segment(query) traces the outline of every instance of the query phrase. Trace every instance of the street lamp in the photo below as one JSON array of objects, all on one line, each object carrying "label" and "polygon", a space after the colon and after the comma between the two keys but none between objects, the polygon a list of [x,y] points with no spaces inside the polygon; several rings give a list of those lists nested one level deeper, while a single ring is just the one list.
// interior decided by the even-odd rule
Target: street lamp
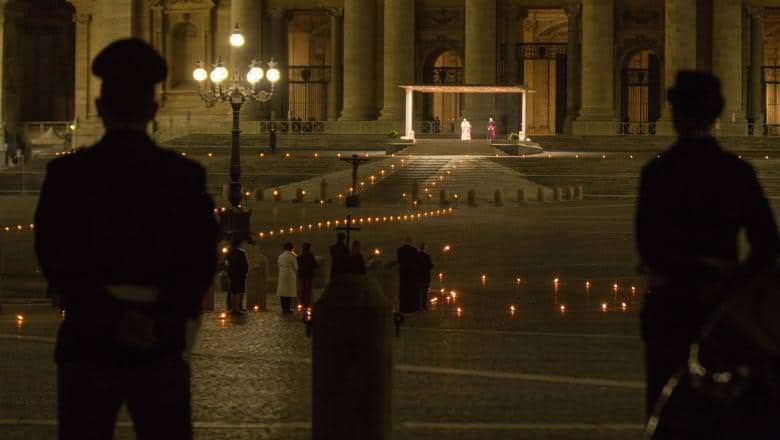
[{"label": "street lamp", "polygon": [[[241,204],[242,196],[240,180],[241,169],[240,164],[240,111],[243,104],[249,100],[260,102],[269,102],[273,96],[275,83],[281,78],[276,62],[270,60],[266,65],[266,69],[254,58],[243,78],[238,68],[234,69],[232,79],[227,83],[230,73],[221,58],[218,58],[211,71],[207,72],[204,61],[198,62],[192,76],[200,85],[199,95],[208,108],[220,102],[230,103],[232,110],[232,119],[230,167],[229,171],[230,179],[228,198],[231,208],[220,214],[223,233],[245,239],[249,238],[249,222],[250,212]],[[241,47],[245,43],[237,24],[230,37],[230,46]],[[265,78],[270,85],[267,90],[259,87],[259,83]]]}]

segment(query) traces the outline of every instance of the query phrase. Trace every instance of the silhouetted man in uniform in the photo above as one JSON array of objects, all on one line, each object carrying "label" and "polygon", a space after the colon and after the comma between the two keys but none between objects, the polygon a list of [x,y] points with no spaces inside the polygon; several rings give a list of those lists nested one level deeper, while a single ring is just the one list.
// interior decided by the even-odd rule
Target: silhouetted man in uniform
[{"label": "silhouetted man in uniform", "polygon": [[98,54],[91,67],[94,74],[102,79],[100,97],[95,101],[107,133],[96,145],[50,162],[35,217],[36,249],[41,267],[50,285],[58,292],[67,313],[59,331],[56,349],[59,431],[59,439],[111,439],[120,406],[126,403],[139,439],[191,439],[190,369],[183,357],[187,322],[199,317],[202,299],[215,273],[217,237],[213,203],[205,190],[205,171],[200,165],[155,145],[144,130],[155,115],[154,85],[166,78],[167,66],[162,57],[143,40],[127,39],[114,42]]},{"label": "silhouetted man in uniform", "polygon": [[403,246],[397,249],[397,258],[399,265],[399,304],[400,312],[405,313],[411,313],[419,311],[421,307],[420,302],[420,260],[418,250],[411,245],[411,238],[407,237]]},{"label": "silhouetted man in uniform", "polygon": [[[675,85],[668,93],[675,128],[679,136],[677,142],[661,155],[647,164],[642,171],[636,218],[637,247],[647,274],[649,287],[641,314],[643,339],[646,345],[647,379],[647,410],[649,414],[664,385],[677,369],[686,364],[689,346],[723,298],[725,281],[752,276],[775,265],[778,253],[778,234],[772,212],[752,167],[732,154],[723,151],[709,132],[724,106],[719,79],[707,73],[682,70],[677,76]],[[716,431],[725,438],[768,438],[761,436],[729,436],[729,427],[723,416],[740,421],[739,432],[760,432],[768,414],[765,401],[748,399],[746,406],[719,407],[694,393],[684,382],[672,397],[662,417],[657,438],[712,438]],[[742,265],[738,263],[737,234],[742,227],[746,230],[751,249],[749,257]]]},{"label": "silhouetted man in uniform", "polygon": [[350,253],[345,241],[346,238],[344,233],[337,233],[337,242],[330,247],[331,263],[331,280],[333,279],[338,275],[346,273],[349,260]]}]

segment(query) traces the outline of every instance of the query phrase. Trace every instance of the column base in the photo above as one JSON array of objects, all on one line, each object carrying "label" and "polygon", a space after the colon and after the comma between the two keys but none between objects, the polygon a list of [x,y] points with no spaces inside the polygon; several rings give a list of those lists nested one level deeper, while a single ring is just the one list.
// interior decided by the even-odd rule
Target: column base
[{"label": "column base", "polygon": [[401,109],[394,107],[388,108],[383,108],[379,113],[377,120],[384,121],[396,121],[403,122],[404,118],[404,113],[403,109]]},{"label": "column base", "polygon": [[613,135],[617,134],[617,123],[614,112],[610,109],[583,109],[577,118],[571,122],[571,134],[579,136],[598,135]]},{"label": "column base", "polygon": [[724,111],[720,120],[715,125],[713,132],[715,136],[748,136],[748,122],[745,117],[741,112],[734,112]]}]

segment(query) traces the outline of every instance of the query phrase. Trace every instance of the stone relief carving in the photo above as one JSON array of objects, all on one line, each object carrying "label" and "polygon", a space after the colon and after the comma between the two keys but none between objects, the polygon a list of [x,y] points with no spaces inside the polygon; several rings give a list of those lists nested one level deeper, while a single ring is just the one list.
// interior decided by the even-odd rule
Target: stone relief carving
[{"label": "stone relief carving", "polygon": [[422,27],[427,29],[445,27],[452,27],[462,25],[463,21],[463,12],[461,8],[437,8],[433,9],[427,9],[423,11],[422,18]]},{"label": "stone relief carving", "polygon": [[633,28],[637,27],[648,28],[656,28],[660,29],[663,25],[663,8],[649,7],[644,2],[638,3],[635,1],[618,2],[618,10],[616,16],[619,28]]}]

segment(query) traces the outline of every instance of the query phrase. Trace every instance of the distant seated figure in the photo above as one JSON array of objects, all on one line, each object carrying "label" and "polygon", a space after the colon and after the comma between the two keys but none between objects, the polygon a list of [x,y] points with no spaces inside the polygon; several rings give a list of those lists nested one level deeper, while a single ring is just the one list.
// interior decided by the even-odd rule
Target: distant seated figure
[{"label": "distant seated figure", "polygon": [[471,140],[471,125],[469,121],[464,117],[462,120],[461,125],[461,140],[463,141],[467,141]]},{"label": "distant seated figure", "polygon": [[138,439],[191,439],[190,370],[182,355],[185,348],[187,322],[199,317],[203,297],[216,274],[217,229],[213,202],[206,191],[204,167],[169,150],[161,149],[147,136],[146,127],[158,111],[153,86],[166,78],[167,63],[151,46],[139,39],[121,39],[110,44],[95,57],[91,71],[103,81],[96,107],[107,132],[96,145],[50,161],[35,215],[35,249],[45,278],[59,296],[66,313],[59,330],[55,352],[57,373],[58,439],[112,439],[120,406],[127,405]]},{"label": "distant seated figure", "polygon": [[[649,417],[666,382],[679,368],[687,365],[689,347],[728,293],[726,284],[775,268],[780,244],[772,211],[751,165],[731,153],[722,150],[710,131],[724,105],[719,79],[709,73],[694,71],[680,71],[668,95],[678,139],[673,145],[642,169],[636,215],[636,245],[647,276],[649,289],[641,312],[642,334],[645,343],[647,372],[646,404]],[[745,400],[724,406],[713,403],[681,382],[663,413],[656,438],[778,438],[777,427],[772,435],[767,431],[779,414],[777,402],[773,403],[758,386],[746,391]],[[750,245],[750,255],[742,264],[738,260],[737,234],[740,229],[745,229]]]}]

